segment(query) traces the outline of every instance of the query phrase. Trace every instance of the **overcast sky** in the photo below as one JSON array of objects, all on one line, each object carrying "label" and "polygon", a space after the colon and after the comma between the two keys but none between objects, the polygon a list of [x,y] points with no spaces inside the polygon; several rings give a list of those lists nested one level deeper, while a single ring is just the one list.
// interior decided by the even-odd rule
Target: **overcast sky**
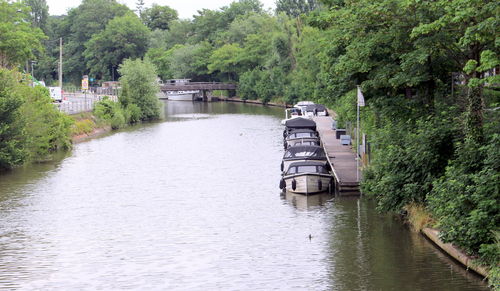
[{"label": "overcast sky", "polygon": [[[145,7],[150,7],[154,3],[161,5],[166,5],[178,11],[180,18],[192,18],[192,15],[197,14],[197,10],[204,8],[214,10],[230,4],[232,0],[181,0],[144,0],[145,4]],[[49,7],[49,13],[52,15],[57,15],[66,14],[67,9],[76,7],[82,2],[79,0],[72,1],[64,0],[46,0]],[[130,9],[135,10],[137,0],[118,0],[119,3],[126,4]],[[264,5],[265,9],[271,8],[274,9],[275,5],[275,0],[260,0]]]}]

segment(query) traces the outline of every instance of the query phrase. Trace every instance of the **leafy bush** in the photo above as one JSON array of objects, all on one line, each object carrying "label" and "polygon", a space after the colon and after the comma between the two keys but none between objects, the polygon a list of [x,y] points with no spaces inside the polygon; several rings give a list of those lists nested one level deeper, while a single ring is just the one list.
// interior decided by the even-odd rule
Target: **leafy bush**
[{"label": "leafy bush", "polygon": [[72,132],[74,135],[87,134],[91,133],[94,129],[96,125],[95,124],[92,120],[88,119],[85,119],[81,120],[75,121],[74,125],[72,129]]},{"label": "leafy bush", "polygon": [[366,172],[362,186],[364,192],[377,197],[379,209],[387,211],[401,211],[405,205],[412,203],[424,204],[432,188],[432,182],[443,174],[448,160],[453,155],[453,139],[456,131],[452,122],[445,117],[429,117],[405,122],[394,122],[383,127],[373,136],[373,142],[377,152],[370,167]]},{"label": "leafy bush", "polygon": [[33,88],[26,86],[22,86],[23,95],[26,97],[26,101],[22,106],[21,110],[26,122],[25,130],[28,136],[28,142],[27,146],[30,153],[29,158],[33,160],[46,160],[49,154],[59,149],[67,150],[71,148],[71,141],[70,137],[73,120],[67,115],[59,111],[52,103],[48,89],[40,86]]},{"label": "leafy bush", "polygon": [[102,120],[111,125],[112,129],[117,129],[123,127],[126,123],[125,115],[121,106],[120,103],[111,100],[105,97],[103,100],[97,103],[94,108],[94,115],[98,118]]},{"label": "leafy bush", "polygon": [[126,119],[124,115],[123,111],[121,108],[115,112],[112,117],[110,121],[111,128],[114,129],[118,129],[122,127],[126,124]]},{"label": "leafy bush", "polygon": [[496,248],[493,231],[497,230],[500,223],[500,177],[500,134],[494,134],[485,146],[480,146],[468,138],[457,150],[457,158],[447,167],[445,175],[434,183],[434,188],[429,199],[430,208],[439,222],[439,227],[442,231],[442,239],[449,242],[451,241],[472,254],[481,254],[483,259],[492,264],[496,264],[500,259],[500,255]]},{"label": "leafy bush", "polygon": [[24,101],[22,96],[17,89],[20,76],[14,72],[1,68],[0,69],[0,170],[3,170],[11,168],[24,162],[27,156],[26,147],[26,135],[23,133],[24,123],[21,118],[20,109]]},{"label": "leafy bush", "polygon": [[22,82],[22,77],[20,73],[2,68],[0,72],[0,169],[9,169],[30,160],[46,160],[53,151],[60,149],[69,149],[71,145],[70,135],[72,119],[57,110],[52,101],[46,88],[37,86],[33,88]]},{"label": "leafy bush", "polygon": [[127,119],[129,123],[136,123],[140,121],[141,117],[141,109],[135,104],[129,104],[126,108]]},{"label": "leafy bush", "polygon": [[[135,104],[141,111],[140,120],[148,120],[160,118],[160,104],[157,96],[155,95],[160,91],[156,81],[157,75],[154,65],[148,61],[143,61],[139,59],[133,60],[127,58],[120,67],[119,71],[121,75],[120,81],[122,86],[122,91],[120,97],[120,102],[125,109],[131,104]],[[138,112],[134,108],[134,113]]]}]

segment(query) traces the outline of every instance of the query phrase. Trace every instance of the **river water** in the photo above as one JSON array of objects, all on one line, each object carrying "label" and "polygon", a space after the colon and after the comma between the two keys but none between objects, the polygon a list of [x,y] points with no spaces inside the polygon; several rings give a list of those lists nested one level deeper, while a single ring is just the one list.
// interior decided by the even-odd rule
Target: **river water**
[{"label": "river water", "polygon": [[482,280],[461,269],[420,236],[407,230],[400,222],[389,216],[377,214],[369,200],[352,198],[333,198],[327,195],[318,195],[308,199],[298,195],[281,195],[278,187],[280,176],[279,166],[283,150],[282,144],[281,109],[230,103],[165,102],[166,121],[137,126],[77,145],[72,151],[54,162],[29,166],[0,176],[0,289],[73,289],[213,290],[487,290]]}]

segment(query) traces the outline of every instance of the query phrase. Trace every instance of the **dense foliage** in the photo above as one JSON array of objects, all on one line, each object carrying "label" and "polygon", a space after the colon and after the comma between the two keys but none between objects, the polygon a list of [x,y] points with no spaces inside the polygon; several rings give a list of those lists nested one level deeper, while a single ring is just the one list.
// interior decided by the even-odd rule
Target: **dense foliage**
[{"label": "dense foliage", "polygon": [[[154,65],[147,61],[143,61],[139,59],[133,60],[127,59],[120,67],[119,71],[122,76],[120,80],[122,87],[122,91],[120,97],[120,104],[131,113],[134,121],[137,119],[144,120],[158,119],[160,116],[160,106],[157,94],[159,91],[157,80],[156,81],[157,75]],[[140,111],[140,115],[136,113]]]},{"label": "dense foliage", "polygon": [[47,89],[42,87],[29,87],[22,79],[22,75],[16,71],[0,68],[0,170],[10,169],[27,161],[38,161],[50,158],[50,154],[59,149],[67,149],[71,147],[69,133],[73,121],[67,116],[59,112],[53,104]]}]

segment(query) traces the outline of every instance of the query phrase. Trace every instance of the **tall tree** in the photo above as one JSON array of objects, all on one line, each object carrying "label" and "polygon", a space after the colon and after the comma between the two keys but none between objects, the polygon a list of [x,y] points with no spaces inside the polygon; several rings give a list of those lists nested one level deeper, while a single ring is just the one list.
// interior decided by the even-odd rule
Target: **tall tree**
[{"label": "tall tree", "polygon": [[94,75],[99,79],[104,78],[108,78],[116,73],[118,67],[124,59],[131,58],[141,58],[145,55],[147,48],[149,35],[150,31],[139,19],[134,13],[131,12],[123,16],[115,18],[108,23],[105,30],[93,36],[86,44],[86,49],[84,53],[87,66],[90,68],[90,73]]},{"label": "tall tree", "polygon": [[433,21],[421,24],[413,29],[412,36],[417,39],[432,39],[432,44],[446,51],[447,57],[457,65],[464,77],[467,88],[467,110],[465,126],[467,135],[478,142],[483,142],[483,117],[484,113],[483,86],[486,81],[484,77],[484,72],[500,65],[499,58],[500,45],[498,37],[498,28],[500,24],[500,6],[497,1],[491,0],[453,1],[440,0],[427,4],[430,11],[439,11],[439,17]]},{"label": "tall tree", "polygon": [[127,107],[132,104],[140,108],[141,113],[140,120],[146,120],[155,119],[159,118],[160,112],[160,107],[158,99],[156,95],[160,90],[156,81],[157,75],[154,65],[149,62],[138,59],[133,60],[127,59],[120,65],[119,72],[122,75],[120,81],[123,89],[120,98],[120,102],[123,106]]},{"label": "tall tree", "polygon": [[278,13],[282,12],[293,17],[297,17],[302,14],[305,14],[318,8],[320,4],[315,0],[278,0],[275,2],[276,6],[276,12]]},{"label": "tall tree", "polygon": [[138,13],[140,18],[141,16],[142,18],[142,13],[144,5],[145,5],[144,0],[138,0],[136,3],[136,10]]},{"label": "tall tree", "polygon": [[[132,11],[124,5],[118,3],[114,0],[84,0],[81,5],[69,11],[68,16],[64,18],[64,22],[61,26],[61,32],[64,43],[64,74],[65,78],[76,82],[80,81],[81,76],[89,73],[91,68],[86,65],[84,54],[86,47],[86,43],[91,39],[93,35],[102,32],[110,20],[118,16],[122,16]],[[122,43],[126,42],[125,38]]]},{"label": "tall tree", "polygon": [[33,28],[30,24],[29,7],[25,6],[22,2],[12,2],[4,0],[0,0],[0,67],[12,67],[23,64],[28,60],[34,58],[35,52],[44,50],[40,41],[46,38],[41,29],[37,27]]},{"label": "tall tree", "polygon": [[20,78],[19,74],[16,74],[11,71],[4,68],[0,67],[0,171],[8,169],[20,164],[27,158],[26,143],[26,138],[23,132],[24,123],[22,121],[20,113],[20,109],[24,101],[21,92],[17,91],[16,88]]},{"label": "tall tree", "polygon": [[31,13],[30,11],[31,20],[32,24],[36,27],[42,28],[41,29],[45,32],[47,32],[47,24],[49,15],[48,12],[48,6],[46,2],[46,0],[26,0],[26,4],[31,7]]},{"label": "tall tree", "polygon": [[159,29],[164,30],[168,30],[172,21],[178,19],[178,15],[177,11],[173,9],[168,6],[161,6],[153,3],[153,6],[144,10],[140,15],[141,19],[143,20],[144,24],[152,30]]}]

